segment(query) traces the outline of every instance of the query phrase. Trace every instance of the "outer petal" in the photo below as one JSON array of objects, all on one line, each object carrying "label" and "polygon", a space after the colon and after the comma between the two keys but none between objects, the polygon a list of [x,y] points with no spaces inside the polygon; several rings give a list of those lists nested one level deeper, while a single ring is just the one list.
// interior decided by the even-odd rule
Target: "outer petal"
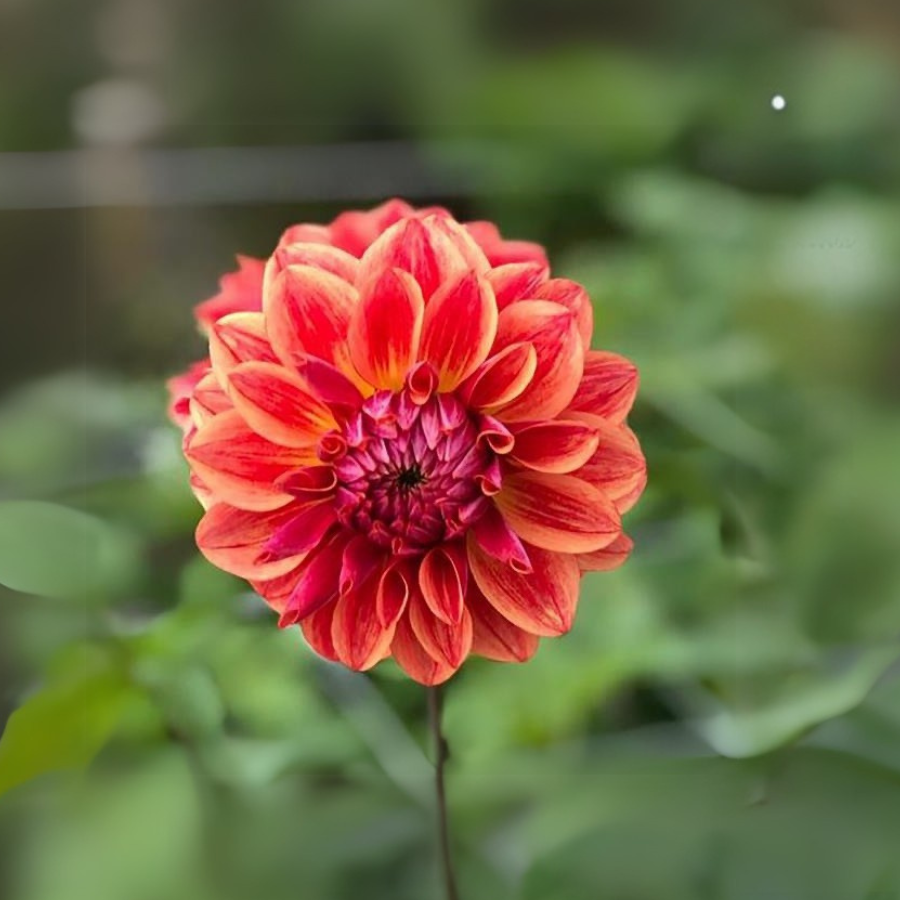
[{"label": "outer petal", "polygon": [[638,389],[639,379],[637,367],[626,358],[613,353],[602,351],[589,351],[586,355],[582,380],[570,405],[571,409],[594,414],[605,418],[614,423],[620,423],[624,421],[633,404]]},{"label": "outer petal", "polygon": [[472,590],[467,598],[467,608],[471,614],[473,625],[472,653],[500,662],[524,662],[531,658],[538,649],[539,641],[538,636],[523,630],[511,622],[494,609],[477,588]]},{"label": "outer petal", "polygon": [[584,421],[557,419],[552,421],[527,424],[514,429],[515,441],[510,458],[524,467],[545,473],[560,474],[573,472],[589,460],[597,448],[599,441],[598,430]]},{"label": "outer petal", "polygon": [[285,363],[292,365],[297,357],[314,355],[341,368],[347,365],[347,333],[352,313],[358,302],[358,294],[354,287],[332,273],[304,265],[293,265],[283,270],[274,280],[263,300],[267,331],[274,350]]},{"label": "outer petal", "polygon": [[260,561],[268,561],[308,554],[318,546],[326,534],[336,522],[337,518],[332,498],[326,498],[321,501],[305,505],[297,511],[296,516],[280,527],[266,542],[260,555]]},{"label": "outer petal", "polygon": [[525,241],[512,241],[503,239],[496,225],[487,221],[473,221],[465,224],[465,228],[486,254],[492,266],[500,266],[508,263],[535,262],[547,265],[547,259],[544,249],[538,244]]},{"label": "outer petal", "polygon": [[584,350],[572,312],[561,305],[543,300],[525,300],[510,305],[500,315],[494,353],[498,352],[515,343],[529,342],[534,345],[537,355],[537,367],[531,382],[519,396],[496,411],[502,421],[531,421],[555,417],[568,405],[577,390],[583,371]]},{"label": "outer petal", "polygon": [[223,275],[220,281],[220,289],[219,293],[195,307],[195,316],[201,327],[206,328],[217,320],[230,313],[241,311],[259,311],[261,307],[261,293],[265,261],[244,256],[238,256],[239,270]]},{"label": "outer petal", "polygon": [[376,387],[399,391],[409,370],[415,362],[419,347],[424,311],[424,303],[419,285],[409,273],[397,268],[384,271],[365,291],[349,322],[349,352],[352,363],[358,373],[370,384]]},{"label": "outer petal", "polygon": [[413,208],[400,199],[392,199],[369,211],[347,211],[337,216],[330,227],[330,235],[333,243],[355,257],[361,257],[367,248],[390,226],[414,213]]},{"label": "outer petal", "polygon": [[339,248],[321,243],[302,243],[280,244],[267,262],[263,282],[263,298],[270,289],[276,278],[285,268],[295,265],[310,266],[333,274],[349,283],[355,283],[359,264],[357,259]]},{"label": "outer petal", "polygon": [[198,426],[212,417],[233,408],[232,402],[222,389],[214,372],[209,371],[198,380],[189,400],[189,410],[192,421]]},{"label": "outer petal", "polygon": [[344,532],[337,532],[308,555],[298,571],[298,580],[286,604],[279,621],[279,628],[294,625],[331,602],[338,596],[339,580],[343,551],[348,538]]},{"label": "outer petal", "polygon": [[611,544],[599,550],[584,554],[579,554],[577,558],[581,571],[607,571],[617,568],[627,560],[633,548],[633,542],[629,536],[623,533]]},{"label": "outer petal", "polygon": [[524,299],[533,299],[543,296],[539,292],[540,287],[547,282],[549,269],[546,264],[538,262],[504,264],[491,270],[488,278],[495,292],[498,307],[501,311],[512,302]]},{"label": "outer petal", "polygon": [[457,625],[462,619],[468,579],[468,568],[464,549],[460,544],[434,547],[427,553],[420,564],[418,575],[418,582],[425,602],[435,616],[450,625]]},{"label": "outer petal", "polygon": [[251,586],[265,601],[275,611],[281,613],[284,609],[299,576],[297,570],[302,563],[297,564],[296,568],[274,578],[266,579],[254,579],[250,581]]},{"label": "outer petal", "polygon": [[229,410],[208,420],[198,428],[186,443],[185,452],[193,470],[218,499],[238,507],[250,510],[268,510],[277,508],[291,501],[291,496],[275,487],[276,480],[292,469],[305,464],[305,456],[296,450],[271,443],[251,430],[237,411]]},{"label": "outer petal", "polygon": [[391,646],[391,653],[404,671],[417,682],[426,685],[434,685],[442,683],[454,674],[455,669],[444,662],[439,662],[426,651],[413,631],[408,615],[402,617],[397,624]]},{"label": "outer petal", "polygon": [[170,378],[166,383],[169,394],[169,403],[167,411],[170,420],[184,432],[188,431],[194,424],[190,412],[190,398],[199,381],[208,373],[210,364],[208,360],[202,360],[192,364],[186,371]]},{"label": "outer petal", "polygon": [[460,393],[464,400],[473,408],[485,412],[494,412],[520,396],[532,381],[537,367],[537,354],[532,343],[522,342],[513,344],[486,360],[463,384]]},{"label": "outer petal", "polygon": [[391,268],[399,268],[411,274],[419,284],[426,302],[444,281],[458,279],[468,268],[465,259],[453,241],[430,221],[410,218],[401,221],[392,226],[366,250],[362,258],[358,284],[364,286]]},{"label": "outer petal", "polygon": [[334,662],[338,662],[338,657],[332,638],[333,621],[336,604],[333,602],[321,608],[305,618],[299,623],[305,638],[314,651],[324,658]]},{"label": "outer petal", "polygon": [[402,605],[393,620],[383,621],[379,613],[379,606],[372,591],[364,587],[341,596],[335,607],[332,629],[332,640],[339,659],[350,668],[359,671],[368,669],[383,658],[392,641],[397,621],[403,610]]},{"label": "outer petal", "polygon": [[257,512],[238,509],[223,503],[217,503],[209,508],[198,525],[196,532],[197,545],[205,557],[215,566],[239,577],[250,579],[263,580],[275,578],[297,568],[303,557],[283,559],[271,562],[259,562],[260,551],[274,531],[296,514],[296,507],[292,504],[273,511]]},{"label": "outer petal", "polygon": [[238,365],[227,376],[228,393],[236,408],[254,431],[273,442],[289,447],[306,448],[313,446],[323,433],[337,427],[329,408],[313,396],[305,382],[298,376],[282,367],[269,363],[251,362]]},{"label": "outer petal", "polygon": [[582,286],[568,279],[556,278],[548,281],[537,290],[535,297],[558,303],[564,306],[572,312],[576,320],[580,336],[586,351],[590,346],[593,329],[593,308],[588,294]]},{"label": "outer petal", "polygon": [[614,425],[596,416],[578,413],[572,414],[582,418],[598,430],[600,438],[598,449],[583,467],[576,471],[576,475],[600,489],[613,501],[620,514],[627,512],[635,504],[647,483],[647,471],[646,462],[637,439],[633,432],[625,425]]},{"label": "outer petal", "polygon": [[468,543],[468,557],[471,570],[479,589],[493,608],[511,623],[533,634],[545,636],[555,636],[565,633],[571,628],[578,599],[580,573],[575,556],[547,551],[536,547],[525,546],[534,566],[534,572],[522,575],[482,551],[471,534]]},{"label": "outer petal", "polygon": [[505,475],[502,488],[494,500],[507,522],[524,541],[545,549],[566,553],[585,553],[609,545],[622,532],[619,515],[610,499],[601,491],[587,482],[571,475],[552,475],[536,472],[516,472]]},{"label": "outer petal", "polygon": [[241,312],[229,314],[211,325],[209,329],[210,355],[213,368],[220,377],[242,362],[256,361],[277,362],[277,358],[268,339],[264,316],[259,312]]},{"label": "outer petal", "polygon": [[443,392],[452,390],[477,369],[487,357],[497,332],[498,313],[493,291],[487,281],[471,271],[455,282],[447,283],[435,292],[425,311],[420,358],[434,366],[439,376],[439,390]]},{"label": "outer petal", "polygon": [[410,601],[409,610],[409,621],[413,631],[426,652],[436,660],[456,670],[469,654],[472,644],[473,635],[472,618],[468,610],[463,608],[459,621],[453,624],[449,624],[436,616],[421,596],[413,596]]}]

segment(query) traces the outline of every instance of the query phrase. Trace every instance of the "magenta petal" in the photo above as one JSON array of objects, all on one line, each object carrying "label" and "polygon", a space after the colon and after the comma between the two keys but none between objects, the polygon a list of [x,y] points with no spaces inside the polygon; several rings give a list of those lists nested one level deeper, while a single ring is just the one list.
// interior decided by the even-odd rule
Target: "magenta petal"
[{"label": "magenta petal", "polygon": [[357,411],[363,403],[363,397],[356,385],[336,367],[325,361],[313,356],[302,356],[295,360],[298,371],[306,381],[311,391],[336,414],[345,418]]},{"label": "magenta petal", "polygon": [[384,551],[370,541],[368,537],[356,535],[347,544],[343,551],[342,564],[339,583],[341,594],[345,594],[363,584],[384,561]]},{"label": "magenta petal", "polygon": [[336,515],[331,498],[299,508],[297,515],[276,530],[272,537],[264,544],[258,562],[262,563],[275,561],[307,553],[317,545],[331,526],[336,520]]},{"label": "magenta petal", "polygon": [[300,568],[299,579],[287,601],[278,623],[279,627],[285,627],[295,624],[323,607],[328,603],[337,598],[339,591],[339,581],[346,538],[345,533],[338,533],[328,543],[324,544],[307,559]]},{"label": "magenta petal", "polygon": [[525,574],[532,572],[533,567],[522,542],[510,527],[495,506],[491,504],[489,508],[473,527],[474,537],[481,549],[496,559],[509,565],[518,573]]}]

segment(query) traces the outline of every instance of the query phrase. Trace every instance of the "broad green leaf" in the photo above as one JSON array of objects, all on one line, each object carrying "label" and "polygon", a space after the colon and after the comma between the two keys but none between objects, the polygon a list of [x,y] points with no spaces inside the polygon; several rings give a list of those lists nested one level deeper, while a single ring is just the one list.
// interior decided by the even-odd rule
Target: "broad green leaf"
[{"label": "broad green leaf", "polygon": [[75,509],[38,501],[0,501],[0,583],[17,591],[55,598],[87,598],[106,594],[127,582],[133,571],[135,547],[128,537],[106,522]]},{"label": "broad green leaf", "polygon": [[10,716],[0,740],[0,794],[47,772],[79,769],[88,764],[111,733],[128,700],[130,688],[119,673],[106,671],[80,677],[75,672],[64,682],[51,684],[31,697]]}]

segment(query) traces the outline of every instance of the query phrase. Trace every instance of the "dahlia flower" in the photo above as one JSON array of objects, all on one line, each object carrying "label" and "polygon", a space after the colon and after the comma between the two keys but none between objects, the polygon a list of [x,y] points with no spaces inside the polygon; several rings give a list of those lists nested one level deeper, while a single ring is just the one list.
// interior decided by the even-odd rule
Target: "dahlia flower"
[{"label": "dahlia flower", "polygon": [[193,490],[206,510],[196,532],[198,547],[213,564],[246,580],[279,614],[281,627],[298,625],[315,652],[361,671],[390,656],[415,680],[432,686],[448,679],[471,653],[502,661],[525,661],[535,653],[540,637],[561,635],[572,627],[583,572],[614,568],[626,559],[633,545],[622,529],[621,516],[635,503],[646,482],[645,462],[636,438],[624,423],[638,387],[635,366],[615,353],[591,350],[592,307],[583,287],[551,275],[544,251],[536,244],[504,240],[491,223],[458,224],[444,209],[415,210],[399,200],[369,212],[346,212],[327,226],[301,224],[288,229],[267,261],[241,258],[239,271],[223,278],[219,294],[197,307],[197,321],[209,339],[209,358],[170,382],[172,417],[182,428]]}]

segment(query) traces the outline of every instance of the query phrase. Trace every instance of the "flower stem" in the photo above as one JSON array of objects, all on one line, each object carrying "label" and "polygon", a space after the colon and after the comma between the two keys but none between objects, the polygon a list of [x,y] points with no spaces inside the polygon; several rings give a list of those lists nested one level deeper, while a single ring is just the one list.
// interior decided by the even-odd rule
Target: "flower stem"
[{"label": "flower stem", "polygon": [[430,728],[435,749],[435,777],[438,823],[438,833],[443,877],[447,900],[459,900],[451,855],[447,806],[444,779],[444,770],[447,757],[447,743],[443,735],[441,726],[442,712],[442,692],[439,686],[427,687],[429,720]]}]

